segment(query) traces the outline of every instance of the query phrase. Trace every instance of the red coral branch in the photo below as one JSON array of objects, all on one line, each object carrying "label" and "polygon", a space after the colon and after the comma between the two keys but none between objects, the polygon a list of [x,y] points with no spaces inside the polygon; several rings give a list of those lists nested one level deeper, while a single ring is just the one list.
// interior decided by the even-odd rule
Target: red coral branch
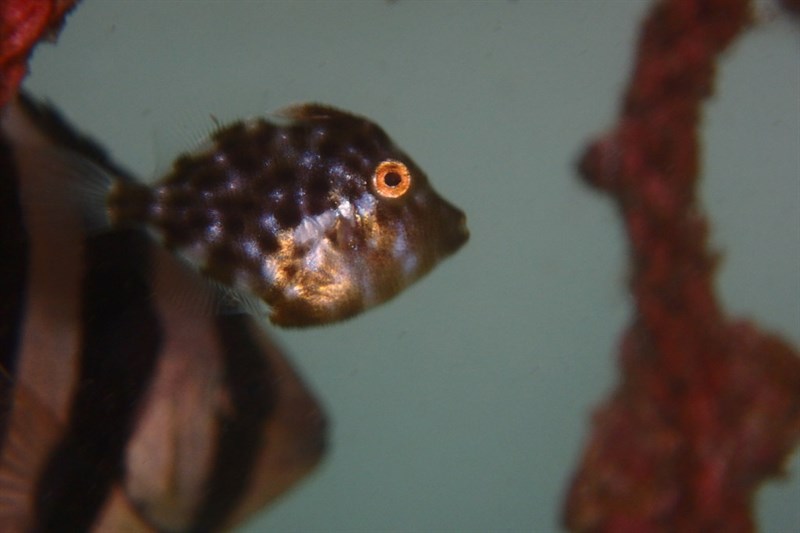
[{"label": "red coral branch", "polygon": [[642,27],[636,64],[617,127],[588,147],[579,164],[584,180],[615,198],[629,238],[636,317],[621,339],[621,384],[595,414],[591,438],[567,496],[564,521],[572,531],[753,531],[752,502],[755,490],[766,479],[779,473],[787,456],[800,440],[800,357],[790,345],[746,322],[730,320],[718,304],[714,287],[715,256],[707,247],[708,222],[699,207],[696,194],[699,164],[698,129],[702,102],[711,94],[716,60],[750,20],[748,0],[658,0]]},{"label": "red coral branch", "polygon": [[15,94],[23,78],[27,72],[27,60],[35,45],[40,40],[55,35],[59,29],[67,12],[74,6],[76,0],[2,0],[0,4],[0,107],[4,106]]}]

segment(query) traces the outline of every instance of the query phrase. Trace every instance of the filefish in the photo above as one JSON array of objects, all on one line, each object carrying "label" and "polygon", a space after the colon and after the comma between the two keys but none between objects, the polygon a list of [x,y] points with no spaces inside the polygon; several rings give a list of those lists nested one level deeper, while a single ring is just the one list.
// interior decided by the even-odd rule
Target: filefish
[{"label": "filefish", "polygon": [[[268,337],[258,316],[233,310],[211,314],[204,306],[186,305],[178,295],[206,294],[213,300],[228,301],[225,284],[253,292],[272,306],[272,321],[296,327],[345,319],[398,293],[467,240],[463,214],[433,192],[424,174],[371,122],[328,107],[308,106],[291,111],[284,126],[257,120],[220,129],[203,149],[179,158],[169,174],[153,187],[144,186],[111,160],[100,146],[71,127],[55,111],[24,96],[0,111],[0,389],[0,531],[216,531],[240,524],[306,476],[323,457],[326,446],[326,419],[322,408],[276,344]],[[105,223],[96,223],[96,204],[75,180],[104,181]]]},{"label": "filefish", "polygon": [[438,261],[456,251],[468,238],[465,215],[435,192],[424,172],[372,121],[337,109],[317,104],[305,104],[280,112],[281,124],[261,118],[219,128],[203,146],[178,158],[170,172],[153,186],[122,180],[115,181],[108,199],[108,215],[115,226],[146,225],[154,229],[167,247],[189,257],[207,276],[246,294],[255,294],[270,307],[272,322],[286,327],[328,323],[348,318],[387,300],[432,269]]}]

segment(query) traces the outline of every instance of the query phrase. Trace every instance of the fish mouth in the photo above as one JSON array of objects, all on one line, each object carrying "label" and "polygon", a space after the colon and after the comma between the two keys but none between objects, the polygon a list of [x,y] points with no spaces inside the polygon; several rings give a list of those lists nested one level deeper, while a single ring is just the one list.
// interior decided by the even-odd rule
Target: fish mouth
[{"label": "fish mouth", "polygon": [[451,255],[460,249],[469,239],[470,234],[465,213],[456,207],[444,201],[440,219],[442,222],[440,225],[441,236],[440,241],[442,248],[442,255],[447,256]]}]

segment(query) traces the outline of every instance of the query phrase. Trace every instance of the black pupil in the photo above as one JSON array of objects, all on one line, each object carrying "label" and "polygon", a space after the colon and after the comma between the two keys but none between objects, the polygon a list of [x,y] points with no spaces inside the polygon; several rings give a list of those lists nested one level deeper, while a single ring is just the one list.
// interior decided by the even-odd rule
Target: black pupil
[{"label": "black pupil", "polygon": [[394,172],[388,172],[384,178],[384,182],[387,186],[392,187],[396,187],[401,183],[402,179],[398,173]]}]

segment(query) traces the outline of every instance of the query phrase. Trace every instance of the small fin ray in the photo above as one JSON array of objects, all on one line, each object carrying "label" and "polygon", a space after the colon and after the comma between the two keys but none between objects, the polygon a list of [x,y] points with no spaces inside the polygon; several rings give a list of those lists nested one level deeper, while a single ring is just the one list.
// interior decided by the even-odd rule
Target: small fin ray
[{"label": "small fin ray", "polygon": [[248,313],[263,319],[267,313],[267,305],[254,295],[231,287],[210,277],[192,260],[179,252],[167,250],[154,241],[159,253],[154,260],[161,263],[151,270],[153,290],[170,305],[184,313],[208,316]]},{"label": "small fin ray", "polygon": [[253,294],[237,289],[231,287],[215,280],[207,279],[216,292],[215,301],[215,310],[216,314],[238,314],[244,312],[255,316],[262,319],[266,317],[268,310],[267,304]]},{"label": "small fin ray", "polygon": [[[163,297],[183,311],[194,310],[204,316],[231,315],[246,313],[264,319],[267,313],[267,305],[255,296],[240,290],[228,286],[206,276],[201,271],[194,269],[203,280],[202,286],[189,290],[182,287],[171,287],[163,290]],[[191,264],[188,268],[194,268]]]},{"label": "small fin ray", "polygon": [[291,105],[281,109],[275,113],[276,116],[291,120],[327,119],[363,121],[363,118],[359,116],[327,104],[312,102]]},{"label": "small fin ray", "polygon": [[230,109],[231,103],[228,97],[211,98],[211,102],[193,100],[184,102],[180,110],[164,113],[152,123],[152,138],[155,167],[150,182],[158,181],[170,173],[175,161],[182,156],[199,152],[210,146],[212,135],[232,123],[243,119],[235,111],[219,112],[213,110]]},{"label": "small fin ray", "polygon": [[110,228],[106,206],[106,198],[115,178],[101,167],[76,153],[52,147],[34,146],[21,146],[16,148],[15,152],[22,174],[29,176],[49,176],[45,179],[27,178],[22,198],[22,203],[43,206],[56,217],[59,210],[76,209],[80,212],[87,230],[94,232]]},{"label": "small fin ray", "polygon": [[216,129],[216,125],[208,119],[209,115],[196,116],[198,115],[188,115],[161,127],[152,126],[152,142],[155,166],[150,180],[157,181],[169,174],[177,158],[185,154],[191,153],[202,147],[209,137]]}]

